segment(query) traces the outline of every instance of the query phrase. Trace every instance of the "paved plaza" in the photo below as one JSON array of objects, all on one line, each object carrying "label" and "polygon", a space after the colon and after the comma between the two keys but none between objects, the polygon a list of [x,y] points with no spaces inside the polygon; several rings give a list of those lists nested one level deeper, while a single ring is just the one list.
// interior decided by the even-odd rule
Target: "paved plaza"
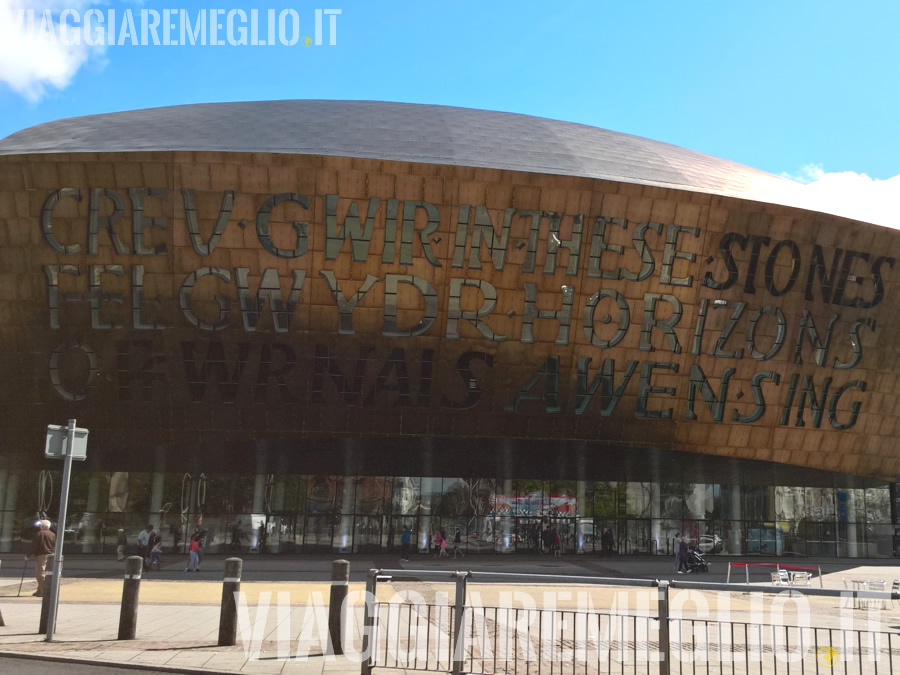
[{"label": "paved plaza", "polygon": [[[359,665],[352,658],[323,656],[330,559],[288,559],[256,558],[246,560],[244,584],[247,611],[236,647],[216,647],[224,558],[207,557],[202,573],[185,575],[174,561],[161,571],[146,574],[142,582],[136,641],[116,640],[122,587],[120,563],[89,557],[66,557],[68,575],[61,589],[61,602],[55,642],[47,644],[37,632],[41,601],[30,596],[35,583],[27,578],[17,598],[20,577],[11,575],[14,561],[8,555],[3,561],[4,576],[0,579],[0,610],[7,626],[0,628],[0,653],[168,670],[172,672],[283,673],[359,672]],[[449,573],[456,569],[509,572],[654,578],[654,570],[673,577],[667,560],[508,558],[485,556],[478,559],[439,561],[426,557],[403,564],[409,569],[447,569],[447,583],[417,581],[411,576],[379,584],[378,599],[380,603],[412,591],[429,605],[452,604],[453,588]],[[540,607],[552,602],[558,610],[577,610],[587,596],[596,612],[609,612],[614,603],[631,614],[655,610],[655,590],[579,584],[485,584],[474,582],[468,585],[468,604],[492,608],[506,605],[528,593]],[[875,616],[880,630],[894,632],[900,628],[900,611],[891,603],[877,611],[842,608],[840,598],[809,598],[811,625],[837,629],[849,616],[861,630]],[[823,563],[825,588],[842,588],[845,579],[881,578],[889,582],[900,577],[900,567],[877,561],[855,566],[838,561]],[[363,575],[368,567],[398,568],[396,560],[352,559],[350,591],[352,607],[348,621],[353,650],[361,648]],[[728,595],[727,621],[755,621],[752,597],[735,592]],[[672,591],[671,602],[685,618],[697,615],[694,599],[678,598],[679,591]],[[704,592],[712,619],[722,618],[721,595]],[[792,603],[784,605],[784,623],[792,624],[801,619]],[[414,633],[411,616],[396,614],[403,633]],[[270,605],[262,623],[256,624],[261,599]],[[705,581],[724,580],[723,570],[701,577]],[[429,653],[441,652],[430,636]],[[448,624],[449,614],[430,624]],[[485,610],[489,624],[499,619]],[[308,656],[297,660],[299,650]],[[264,577],[288,577],[280,581]]]}]

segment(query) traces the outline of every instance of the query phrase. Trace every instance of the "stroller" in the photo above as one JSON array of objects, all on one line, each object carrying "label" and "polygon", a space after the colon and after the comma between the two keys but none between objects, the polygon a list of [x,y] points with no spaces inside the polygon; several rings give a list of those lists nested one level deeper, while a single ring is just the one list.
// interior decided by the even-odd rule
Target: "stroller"
[{"label": "stroller", "polygon": [[689,550],[686,563],[689,573],[705,573],[709,571],[709,565],[702,555],[698,547],[692,546]]}]

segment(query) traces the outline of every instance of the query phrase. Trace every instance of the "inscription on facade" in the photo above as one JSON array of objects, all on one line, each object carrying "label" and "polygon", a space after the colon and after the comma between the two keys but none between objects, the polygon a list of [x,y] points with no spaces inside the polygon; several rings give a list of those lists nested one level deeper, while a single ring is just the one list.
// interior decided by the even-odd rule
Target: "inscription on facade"
[{"label": "inscription on facade", "polygon": [[[482,205],[461,204],[444,213],[431,202],[390,199],[345,200],[333,193],[324,198],[324,220],[316,226],[309,196],[293,193],[271,194],[256,210],[255,223],[233,218],[238,192],[225,190],[214,213],[199,213],[196,191],[187,187],[176,197],[189,243],[200,264],[181,279],[177,292],[180,320],[155,311],[147,301],[143,283],[151,263],[133,259],[169,255],[162,231],[170,226],[164,217],[146,215],[150,202],[157,208],[171,198],[164,188],[81,189],[65,187],[48,194],[38,221],[43,240],[61,259],[43,267],[47,296],[47,324],[53,332],[65,328],[67,313],[86,306],[94,331],[160,331],[182,322],[208,334],[228,329],[258,332],[262,316],[271,311],[273,333],[291,334],[301,297],[315,283],[326,289],[338,312],[336,326],[317,328],[343,336],[356,335],[355,312],[377,285],[382,285],[381,335],[387,339],[430,335],[453,341],[462,338],[534,344],[537,324],[553,324],[555,346],[570,346],[578,329],[597,351],[596,357],[579,357],[569,411],[560,407],[560,356],[550,354],[505,406],[516,413],[524,401],[541,401],[545,411],[611,416],[630,382],[637,381],[636,418],[671,419],[673,410],[663,404],[676,390],[653,382],[663,374],[689,370],[686,419],[754,423],[777,398],[780,424],[847,429],[856,424],[867,382],[853,379],[834,387],[832,371],[857,369],[865,356],[864,344],[879,328],[874,318],[858,315],[885,302],[884,275],[895,267],[895,258],[864,251],[799,246],[796,242],[728,230],[719,236],[716,254],[697,264],[700,227],[516,208],[493,211]],[[324,392],[335,385],[346,405],[370,405],[385,390],[401,406],[466,408],[478,405],[480,391],[471,364],[490,369],[497,365],[493,355],[471,349],[451,365],[468,388],[465,397],[437,396],[429,389],[435,354],[425,349],[415,369],[430,376],[411,385],[404,348],[397,345],[380,365],[361,353],[354,373],[343,372],[327,359],[328,346],[318,345],[313,373],[313,403],[324,403]],[[296,400],[297,355],[288,343],[264,344],[254,380],[243,377],[251,345],[243,342],[230,366],[214,338],[199,362],[192,343],[185,342],[180,357],[191,400],[201,400],[209,379],[217,381],[224,402],[233,401],[243,386],[259,398],[271,387],[285,404]],[[64,398],[77,401],[96,379],[98,355],[85,343],[61,343],[50,359],[53,388]],[[520,282],[521,301],[504,315],[518,318],[513,330],[492,324],[505,293],[483,277],[485,267],[502,274],[513,253],[521,254],[521,274],[534,276],[561,274],[568,279],[554,295],[541,292],[535,280]],[[748,358],[761,363],[750,384],[754,408],[749,415],[728,407],[733,366],[723,368],[716,384],[700,365],[659,359],[663,353],[737,361]],[[248,229],[274,263],[254,277],[250,268],[203,265],[230,228]],[[444,296],[424,276],[395,272],[341,279],[333,268],[343,255],[360,264],[375,259],[383,266],[413,264],[414,252],[435,269],[447,265]],[[54,218],[63,200],[88,201],[83,237],[63,237]],[[60,360],[72,350],[81,350],[91,363],[80,391],[72,391],[59,379]],[[161,376],[160,359],[172,358],[158,353],[119,387],[121,401],[135,396],[131,379],[151,382]],[[728,299],[702,296],[688,320],[677,289],[694,287],[728,295]],[[308,263],[312,227],[323,227],[325,266],[313,270]],[[397,295],[402,292],[419,294],[417,320],[400,320]],[[616,359],[611,352],[631,335],[648,360]],[[817,374],[777,372],[765,364],[779,356],[795,366],[814,365]],[[779,304],[792,292],[809,306],[791,320]],[[105,281],[115,276],[130,279],[130,298],[106,290]],[[198,311],[193,300],[198,288],[216,298],[216,312]],[[577,279],[597,280],[601,288],[577,305]],[[107,240],[114,255],[130,258],[126,262],[91,263]],[[604,281],[650,285],[654,287],[625,296],[620,288],[602,287]],[[274,218],[285,207],[309,213],[308,219],[285,223]],[[443,263],[435,252],[445,225],[450,233],[449,254]],[[294,260],[305,269],[286,269],[275,260]],[[367,391],[362,384],[370,368],[377,370]],[[620,230],[630,242],[630,252],[613,233]],[[280,355],[279,368],[272,369],[272,349]],[[743,299],[735,300],[729,290],[740,289]],[[516,242],[512,231],[528,233]]]}]

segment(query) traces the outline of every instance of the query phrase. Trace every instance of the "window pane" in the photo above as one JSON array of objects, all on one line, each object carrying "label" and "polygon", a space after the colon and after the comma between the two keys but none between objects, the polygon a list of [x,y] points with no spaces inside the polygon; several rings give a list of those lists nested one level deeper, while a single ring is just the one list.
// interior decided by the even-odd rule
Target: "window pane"
[{"label": "window pane", "polygon": [[[659,516],[679,520],[684,516],[684,501],[682,491],[683,487],[681,483],[662,483],[654,486],[654,493],[659,490],[659,501],[660,507]],[[692,489],[694,485],[688,484],[685,489]]]},{"label": "window pane", "polygon": [[420,478],[396,477],[393,479],[392,500],[392,507],[393,513],[401,515],[414,515],[417,511],[419,504]]},{"label": "window pane", "polygon": [[818,522],[833,522],[835,518],[834,491],[832,488],[806,488],[806,517]]},{"label": "window pane", "polygon": [[865,490],[865,498],[866,522],[871,524],[878,523],[891,523],[891,518],[890,497],[889,488],[885,486],[876,488],[869,488]]},{"label": "window pane", "polygon": [[112,512],[144,513],[148,515],[150,508],[150,473],[140,473],[116,472],[111,475],[109,489],[108,510]]},{"label": "window pane", "polygon": [[684,517],[707,520],[714,517],[715,502],[714,495],[714,486],[710,484],[686,484],[684,491],[685,496],[684,503],[685,508]]},{"label": "window pane", "polygon": [[774,492],[774,488],[769,486],[743,486],[744,509],[743,518],[750,520],[772,520],[774,515],[774,506],[772,497]]},{"label": "window pane", "polygon": [[626,516],[650,518],[651,490],[651,483],[628,482],[626,489]]}]

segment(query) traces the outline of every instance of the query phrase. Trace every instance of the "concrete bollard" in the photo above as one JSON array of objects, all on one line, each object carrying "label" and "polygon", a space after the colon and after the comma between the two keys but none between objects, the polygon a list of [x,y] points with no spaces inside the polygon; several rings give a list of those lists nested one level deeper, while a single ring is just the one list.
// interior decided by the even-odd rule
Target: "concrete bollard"
[{"label": "concrete bollard", "polygon": [[348,560],[337,560],[332,562],[331,585],[329,607],[328,627],[331,645],[334,655],[343,655],[342,642],[342,610],[348,591],[350,564]]},{"label": "concrete bollard", "polygon": [[49,591],[52,581],[55,554],[50,554],[47,558],[47,562],[46,577],[42,588],[37,589],[42,591],[42,602],[38,634],[46,634],[49,615],[50,599],[51,595]]},{"label": "concrete bollard", "polygon": [[118,640],[131,640],[135,639],[137,619],[140,584],[144,560],[141,556],[130,556],[126,560],[118,635]]},{"label": "concrete bollard", "polygon": [[240,591],[242,568],[242,559],[236,558],[228,558],[225,562],[219,625],[218,646],[232,646],[236,645],[237,621],[237,606],[235,594]]}]

